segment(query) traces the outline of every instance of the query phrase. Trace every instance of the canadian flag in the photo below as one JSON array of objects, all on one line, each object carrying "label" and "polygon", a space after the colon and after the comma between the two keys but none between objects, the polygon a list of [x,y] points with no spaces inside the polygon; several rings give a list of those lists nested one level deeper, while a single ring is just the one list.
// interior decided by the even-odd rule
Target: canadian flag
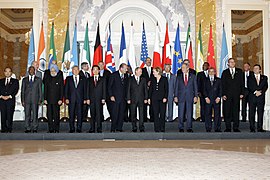
[{"label": "canadian flag", "polygon": [[166,25],[166,30],[164,43],[163,52],[162,64],[162,68],[164,68],[164,65],[167,64],[171,64],[171,50],[169,42],[168,29],[168,22]]}]

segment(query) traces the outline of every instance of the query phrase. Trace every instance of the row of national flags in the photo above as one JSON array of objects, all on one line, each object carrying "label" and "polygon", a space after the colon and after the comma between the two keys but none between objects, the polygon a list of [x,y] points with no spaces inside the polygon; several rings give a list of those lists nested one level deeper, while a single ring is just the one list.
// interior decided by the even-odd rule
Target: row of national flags
[{"label": "row of national flags", "polygon": [[[73,40],[72,44],[72,48],[70,47],[69,24],[67,23],[66,33],[63,53],[62,58],[62,70],[65,77],[71,74],[71,70],[74,65],[79,66],[79,58],[81,63],[86,62],[91,66],[96,65],[104,59],[105,68],[111,72],[116,70],[111,38],[111,27],[109,23],[106,35],[107,46],[105,52],[105,56],[103,59],[103,52],[101,44],[99,24],[98,23],[94,49],[93,62],[91,62],[88,29],[88,22],[86,25],[84,40],[84,44],[80,59],[78,53],[77,30],[77,24],[75,23]],[[199,26],[199,30],[197,40],[197,52],[196,61],[194,62],[193,57],[191,36],[190,23],[188,27],[186,39],[185,57],[183,57],[180,38],[180,27],[178,23],[177,27],[173,50],[171,48],[168,31],[168,22],[166,25],[166,29],[164,41],[164,45],[162,49],[162,58],[161,60],[160,43],[160,35],[158,23],[157,22],[156,27],[152,66],[164,68],[165,64],[172,64],[172,73],[176,74],[181,67],[184,59],[189,59],[191,69],[196,67],[196,71],[201,71],[204,61],[202,41],[201,23]],[[125,34],[125,29],[122,21],[120,48],[119,62],[128,64],[134,72],[136,67],[144,67],[146,60],[149,56],[144,21],[142,27],[142,33],[140,61],[138,63],[135,51],[133,22],[131,22],[128,56],[127,53]],[[27,68],[36,60],[39,64],[39,70],[43,72],[46,70],[45,40],[44,33],[43,24],[42,22],[40,32],[37,59],[35,59],[34,33],[33,28],[32,27],[28,55],[28,59]],[[221,75],[222,71],[227,68],[227,62],[229,58],[228,51],[225,29],[223,24],[222,44],[219,71],[219,75]],[[209,62],[210,66],[216,68],[216,63],[213,38],[212,25],[210,25],[209,36],[209,41],[206,61]],[[49,69],[52,63],[57,60],[54,39],[54,24],[53,22],[50,34],[50,43],[48,61],[49,59],[48,68]]]}]

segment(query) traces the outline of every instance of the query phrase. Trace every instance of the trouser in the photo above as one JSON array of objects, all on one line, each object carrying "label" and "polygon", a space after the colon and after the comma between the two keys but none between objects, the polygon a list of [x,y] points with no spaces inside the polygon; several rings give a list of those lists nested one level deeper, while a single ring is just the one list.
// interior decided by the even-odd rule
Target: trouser
[{"label": "trouser", "polygon": [[69,122],[70,130],[73,131],[75,130],[75,119],[77,116],[77,130],[82,130],[82,103],[71,103],[73,104],[69,104]]},{"label": "trouser", "polygon": [[96,126],[97,124],[97,131],[100,132],[102,131],[102,112],[103,106],[101,102],[101,98],[100,100],[97,100],[91,101],[90,107],[91,117],[90,127],[90,131],[95,132]]},{"label": "trouser", "polygon": [[226,125],[226,129],[231,129],[231,122],[233,122],[233,128],[234,130],[239,128],[239,120],[240,102],[240,96],[236,95],[232,96],[227,96],[227,100],[223,101],[223,103],[224,111],[223,111],[225,123]]},{"label": "trouser", "polygon": [[48,125],[49,131],[59,131],[60,121],[60,106],[57,104],[48,104],[47,107],[47,111]]},{"label": "trouser", "polygon": [[1,118],[1,130],[5,132],[6,131],[12,131],[13,121],[13,117],[15,108],[15,104],[11,102],[3,101],[5,100],[0,100],[0,104]]},{"label": "trouser", "polygon": [[206,102],[204,97],[200,97],[200,113],[201,121],[204,122],[205,122],[205,114],[206,106]]},{"label": "trouser", "polygon": [[168,122],[173,121],[173,110],[174,98],[173,97],[169,97],[168,100],[167,105],[166,118]]},{"label": "trouser", "polygon": [[255,119],[256,109],[257,111],[257,130],[262,130],[263,128],[263,119],[264,113],[265,101],[259,101],[255,100],[251,102],[250,102],[249,106],[250,106],[249,112],[249,116],[250,128],[251,130],[255,130]]},{"label": "trouser", "polygon": [[154,117],[154,128],[155,132],[161,132],[159,131],[164,132],[165,130],[165,120],[166,108],[166,104],[165,102],[164,104],[162,100],[152,100],[153,113]]},{"label": "trouser", "polygon": [[187,129],[192,129],[192,123],[193,107],[193,101],[186,101],[182,102],[179,102],[178,105],[178,113],[179,125],[179,129],[184,129],[184,119],[187,118]]},{"label": "trouser", "polygon": [[242,121],[246,121],[247,119],[247,104],[249,104],[249,92],[247,88],[245,88],[244,95],[244,97],[242,99],[242,109],[241,113],[242,117]]},{"label": "trouser", "polygon": [[[25,129],[28,130],[32,130],[30,129],[37,130],[38,128],[38,109],[39,105],[38,104],[30,103],[25,103]],[[31,116],[32,118],[32,127],[31,124]],[[31,115],[32,113],[32,117]]]},{"label": "trouser", "polygon": [[125,114],[124,116],[126,106],[126,102],[124,100],[120,102],[114,102],[113,104],[112,119],[111,130],[113,131],[118,130],[122,130],[124,119]]},{"label": "trouser", "polygon": [[219,102],[218,104],[214,102],[214,99],[212,103],[212,100],[210,104],[207,104],[206,102],[205,107],[205,126],[206,130],[212,130],[212,111],[214,108],[214,130],[216,130],[220,131],[221,129],[221,105]]},{"label": "trouser", "polygon": [[137,107],[139,110],[139,128],[140,130],[144,130],[145,129],[144,126],[144,118],[143,114],[144,110],[144,102],[134,102],[134,103],[132,102],[130,106],[131,118],[132,124],[132,128],[133,130],[137,130]]}]

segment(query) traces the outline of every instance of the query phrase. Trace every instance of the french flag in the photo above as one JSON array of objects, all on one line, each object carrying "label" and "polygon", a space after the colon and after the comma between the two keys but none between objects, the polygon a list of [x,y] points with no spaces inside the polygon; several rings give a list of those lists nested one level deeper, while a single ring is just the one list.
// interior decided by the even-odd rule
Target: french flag
[{"label": "french flag", "polygon": [[122,32],[121,37],[120,48],[119,63],[120,64],[125,63],[125,64],[129,63],[127,61],[127,54],[126,47],[125,34],[123,22],[122,23]]}]

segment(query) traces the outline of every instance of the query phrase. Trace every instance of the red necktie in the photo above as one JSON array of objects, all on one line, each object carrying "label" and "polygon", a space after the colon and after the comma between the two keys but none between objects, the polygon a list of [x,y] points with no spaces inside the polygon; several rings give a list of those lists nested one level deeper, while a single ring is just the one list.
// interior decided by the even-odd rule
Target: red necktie
[{"label": "red necktie", "polygon": [[187,74],[185,72],[184,83],[186,87],[188,83],[188,81]]}]

